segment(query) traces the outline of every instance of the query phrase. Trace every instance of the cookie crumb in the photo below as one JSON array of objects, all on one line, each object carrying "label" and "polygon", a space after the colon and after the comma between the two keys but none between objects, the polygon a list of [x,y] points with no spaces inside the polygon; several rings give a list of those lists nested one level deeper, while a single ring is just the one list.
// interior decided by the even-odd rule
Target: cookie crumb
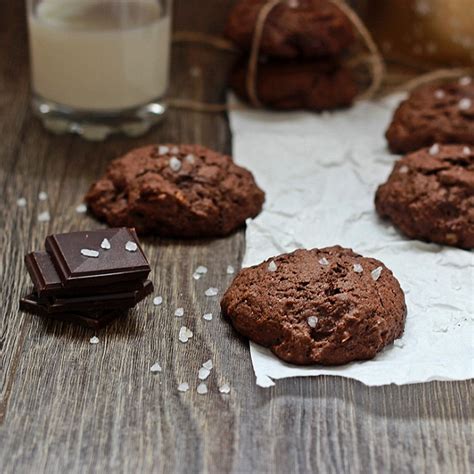
[{"label": "cookie crumb", "polygon": [[206,384],[204,383],[200,383],[197,388],[197,393],[201,395],[207,394],[208,393],[208,389]]},{"label": "cookie crumb", "polygon": [[231,390],[229,384],[226,383],[219,387],[219,392],[222,394],[229,394]]},{"label": "cookie crumb", "polygon": [[158,306],[162,304],[163,300],[162,296],[157,296],[153,298],[153,305]]},{"label": "cookie crumb", "polygon": [[183,343],[187,343],[189,339],[193,337],[193,333],[191,330],[184,326],[183,325],[180,329],[179,334],[179,341]]},{"label": "cookie crumb", "polygon": [[99,257],[99,252],[95,250],[89,249],[81,249],[80,251],[81,255],[85,256],[86,257],[96,258]]},{"label": "cookie crumb", "polygon": [[184,393],[188,391],[189,389],[189,384],[185,382],[184,383],[180,383],[177,388],[178,391]]},{"label": "cookie crumb", "polygon": [[128,241],[125,246],[125,249],[130,252],[136,252],[138,248],[137,244],[135,242],[129,241]]},{"label": "cookie crumb", "polygon": [[232,265],[228,265],[226,271],[227,274],[230,275],[235,273],[235,270],[233,266]]},{"label": "cookie crumb", "polygon": [[90,337],[90,341],[89,339],[90,344],[98,344],[99,342],[99,338],[95,336],[94,335],[91,339]]},{"label": "cookie crumb", "polygon": [[169,161],[169,165],[172,170],[176,172],[177,172],[181,169],[182,165],[181,161],[177,158],[176,157],[172,157]]},{"label": "cookie crumb", "polygon": [[470,109],[472,105],[472,100],[468,98],[464,98],[460,100],[458,104],[459,109],[465,111]]},{"label": "cookie crumb", "polygon": [[159,363],[155,362],[150,368],[150,372],[155,373],[163,372],[162,371],[162,369]]},{"label": "cookie crumb", "polygon": [[184,314],[184,308],[180,307],[176,309],[174,315],[177,317],[182,317]]},{"label": "cookie crumb", "polygon": [[361,264],[356,263],[356,264],[353,265],[353,268],[354,272],[358,273],[362,273],[363,272],[363,268]]},{"label": "cookie crumb", "polygon": [[319,263],[324,266],[328,266],[329,265],[329,261],[324,257],[320,259],[319,258]]},{"label": "cookie crumb", "polygon": [[76,206],[75,211],[80,214],[86,213],[87,211],[87,206],[83,203]]},{"label": "cookie crumb", "polygon": [[213,287],[209,287],[205,292],[205,296],[209,297],[213,297],[218,295],[218,288]]},{"label": "cookie crumb", "polygon": [[277,267],[276,263],[272,260],[268,265],[268,271],[271,272],[275,272],[277,269]]},{"label": "cookie crumb", "polygon": [[440,148],[439,144],[436,144],[436,143],[432,145],[429,150],[429,154],[434,156],[438,154],[440,150]]},{"label": "cookie crumb", "polygon": [[100,245],[102,249],[107,250],[111,249],[111,245],[109,240],[106,238],[104,238]]},{"label": "cookie crumb", "polygon": [[377,281],[379,278],[382,272],[382,267],[380,266],[371,271],[371,276],[374,281]]},{"label": "cookie crumb", "polygon": [[22,197],[21,197],[17,199],[17,203],[18,207],[25,207],[27,203],[27,202],[26,198]]},{"label": "cookie crumb", "polygon": [[50,214],[48,211],[44,211],[44,212],[39,213],[37,218],[38,222],[49,222],[51,218]]},{"label": "cookie crumb", "polygon": [[311,316],[307,318],[307,322],[308,324],[311,328],[315,328],[316,327],[318,322],[318,318],[314,316]]},{"label": "cookie crumb", "polygon": [[207,321],[211,321],[213,318],[213,317],[212,313],[206,313],[203,315],[203,319]]}]

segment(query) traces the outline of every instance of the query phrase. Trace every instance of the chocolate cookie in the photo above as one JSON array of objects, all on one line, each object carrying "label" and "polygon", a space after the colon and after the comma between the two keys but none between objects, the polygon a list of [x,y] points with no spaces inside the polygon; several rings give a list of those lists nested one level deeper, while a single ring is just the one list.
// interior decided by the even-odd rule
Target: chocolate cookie
[{"label": "chocolate cookie", "polygon": [[254,217],[260,212],[264,199],[264,194],[255,182],[251,173],[245,169],[236,165],[230,157],[198,145],[169,145],[149,146],[133,150],[124,156],[111,162],[102,178],[92,185],[85,199],[91,211],[112,226],[134,227],[140,234],[151,233],[163,236],[187,238],[219,236],[227,235],[244,224],[247,218]]},{"label": "chocolate cookie", "polygon": [[[350,106],[358,92],[354,77],[349,69],[329,61],[273,61],[259,64],[256,85],[258,99],[265,106],[280,110],[305,109],[315,111],[331,110]],[[232,73],[229,85],[242,100],[249,101],[246,85],[246,78],[247,64],[241,63]]]},{"label": "chocolate cookie", "polygon": [[275,257],[256,266],[244,269],[239,273],[225,294],[221,302],[222,311],[238,332],[255,342],[269,348],[282,360],[301,365],[314,364],[335,365],[372,358],[384,347],[402,335],[406,316],[406,307],[403,293],[392,272],[376,259],[363,257],[348,249],[336,246],[322,249],[300,250]]},{"label": "chocolate cookie", "polygon": [[[260,53],[265,55],[283,58],[305,57],[309,58],[338,55],[350,46],[354,40],[353,26],[344,13],[329,0],[290,0],[275,7],[268,16],[263,31],[260,49]],[[268,0],[240,0],[231,12],[225,30],[225,35],[243,49],[250,50],[257,18],[262,6],[266,4]]]},{"label": "chocolate cookie", "polygon": [[409,237],[468,249],[474,248],[474,148],[466,145],[434,145],[430,148],[426,148],[405,156],[397,162],[386,183],[380,186],[376,192],[375,203],[377,211],[381,217],[390,219],[396,227]]},{"label": "chocolate cookie", "polygon": [[404,101],[400,104],[386,133],[390,150],[395,153],[407,153],[437,143],[461,143],[474,144],[474,83],[470,77],[464,77],[459,80],[445,84],[431,84],[419,87]]}]

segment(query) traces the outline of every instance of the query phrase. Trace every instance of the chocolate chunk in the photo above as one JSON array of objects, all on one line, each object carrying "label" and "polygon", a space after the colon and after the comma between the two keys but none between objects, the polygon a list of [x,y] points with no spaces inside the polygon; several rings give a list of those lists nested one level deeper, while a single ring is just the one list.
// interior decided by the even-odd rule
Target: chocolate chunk
[{"label": "chocolate chunk", "polygon": [[[125,228],[116,228],[51,235],[47,237],[45,243],[46,249],[51,256],[56,269],[60,277],[63,287],[72,288],[109,285],[114,283],[147,278],[150,271],[150,267],[133,230]],[[126,245],[131,242],[137,245],[137,251],[126,251]],[[101,248],[101,244],[105,238],[109,241],[111,248],[106,250]],[[97,257],[92,257],[92,252],[82,252],[86,250],[100,253]]]}]

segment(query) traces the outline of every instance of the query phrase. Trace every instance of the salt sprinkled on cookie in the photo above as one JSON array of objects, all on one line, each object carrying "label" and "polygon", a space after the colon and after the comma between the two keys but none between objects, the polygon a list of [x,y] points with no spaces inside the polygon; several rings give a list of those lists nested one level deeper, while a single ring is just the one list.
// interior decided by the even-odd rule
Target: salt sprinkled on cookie
[{"label": "salt sprinkled on cookie", "polygon": [[125,246],[125,249],[130,252],[136,252],[138,248],[137,244],[135,242],[129,241],[128,241]]},{"label": "salt sprinkled on cookie", "polygon": [[438,154],[440,150],[440,148],[439,144],[436,143],[432,145],[429,150],[429,154],[434,156]]},{"label": "salt sprinkled on cookie", "polygon": [[462,86],[466,86],[471,84],[472,80],[472,78],[467,76],[459,79],[459,84]]},{"label": "salt sprinkled on cookie", "polygon": [[226,383],[219,387],[219,392],[222,394],[229,394],[231,390],[229,384]]},{"label": "salt sprinkled on cookie", "polygon": [[76,212],[80,214],[86,213],[87,209],[87,207],[86,205],[82,203],[83,204],[79,204],[75,209]]},{"label": "salt sprinkled on cookie", "polygon": [[161,155],[165,155],[169,153],[169,147],[165,146],[159,146],[158,149],[158,154]]},{"label": "salt sprinkled on cookie", "polygon": [[363,272],[363,268],[361,264],[356,263],[356,264],[353,265],[353,268],[354,272],[358,273],[362,273]]},{"label": "salt sprinkled on cookie", "polygon": [[39,213],[37,218],[38,222],[49,222],[51,218],[50,215],[51,214],[47,211],[46,211]]},{"label": "salt sprinkled on cookie", "polygon": [[371,271],[371,276],[374,281],[377,281],[381,275],[382,271],[382,267],[380,266]]},{"label": "salt sprinkled on cookie", "polygon": [[319,263],[324,266],[328,266],[329,265],[329,261],[324,257],[320,259],[319,258]]},{"label": "salt sprinkled on cookie", "polygon": [[186,383],[180,383],[177,388],[178,391],[184,393],[188,391],[189,389],[189,384],[185,382]]},{"label": "salt sprinkled on cookie", "polygon": [[175,154],[179,154],[179,148],[175,146],[176,147],[171,148],[170,153]]},{"label": "salt sprinkled on cookie", "polygon": [[213,318],[213,317],[212,313],[206,313],[203,315],[203,319],[207,321],[211,321]]},{"label": "salt sprinkled on cookie", "polygon": [[404,174],[408,173],[409,169],[408,166],[404,165],[402,165],[399,169],[399,173]]},{"label": "salt sprinkled on cookie", "polygon": [[48,197],[47,193],[43,191],[41,191],[38,195],[38,199],[41,201],[46,201]]},{"label": "salt sprinkled on cookie", "polygon": [[316,327],[318,322],[318,318],[314,316],[311,316],[307,318],[307,322],[308,324],[311,328],[315,328]]},{"label": "salt sprinkled on cookie", "polygon": [[158,306],[162,304],[163,300],[162,296],[157,296],[153,298],[153,305]]},{"label": "salt sprinkled on cookie", "polygon": [[208,393],[208,389],[206,384],[204,383],[200,383],[197,388],[197,393],[201,395],[207,394]]},{"label": "salt sprinkled on cookie", "polygon": [[181,307],[176,309],[174,315],[177,317],[182,317],[184,314],[184,308]]},{"label": "salt sprinkled on cookie", "polygon": [[434,94],[437,99],[442,99],[444,98],[446,94],[443,90],[439,89],[435,91],[435,94]]},{"label": "salt sprinkled on cookie", "polygon": [[88,257],[95,258],[99,257],[99,252],[95,250],[89,249],[81,249],[80,251],[81,255]]},{"label": "salt sprinkled on cookie", "polygon": [[195,162],[195,156],[192,154],[188,154],[187,156],[186,154],[185,161],[191,164],[194,164]]},{"label": "salt sprinkled on cookie", "polygon": [[275,272],[277,270],[277,266],[275,262],[273,261],[272,261],[268,264],[268,268],[267,266],[269,272]]},{"label": "salt sprinkled on cookie", "polygon": [[191,330],[184,326],[183,325],[180,329],[178,339],[179,337],[179,341],[183,343],[187,343],[189,339],[193,337],[193,333]]},{"label": "salt sprinkled on cookie", "polygon": [[90,337],[90,341],[89,339],[90,344],[98,344],[99,342],[99,338],[95,336],[94,335],[91,339]]},{"label": "salt sprinkled on cookie", "polygon": [[217,296],[218,292],[218,288],[213,287],[209,287],[205,292],[205,296],[212,297]]},{"label": "salt sprinkled on cookie", "polygon": [[227,274],[230,275],[235,273],[235,270],[233,266],[232,265],[228,265],[226,271]]},{"label": "salt sprinkled on cookie", "polygon": [[287,0],[287,3],[289,7],[294,9],[299,7],[299,0]]},{"label": "salt sprinkled on cookie", "polygon": [[150,372],[155,373],[163,372],[162,371],[162,369],[159,363],[154,363],[150,368]]},{"label": "salt sprinkled on cookie", "polygon": [[169,161],[169,165],[172,170],[176,172],[177,172],[181,169],[182,165],[181,161],[177,158],[176,157],[172,157]]},{"label": "salt sprinkled on cookie", "polygon": [[23,197],[21,197],[17,199],[17,205],[20,207],[25,207],[27,203],[26,199]]},{"label": "salt sprinkled on cookie", "polygon": [[465,146],[463,149],[463,153],[466,155],[470,155],[471,153],[471,149],[469,147]]},{"label": "salt sprinkled on cookie", "polygon": [[111,249],[111,245],[109,240],[106,238],[104,238],[100,245],[102,249],[107,250]]},{"label": "salt sprinkled on cookie", "polygon": [[468,98],[464,98],[459,101],[458,106],[460,110],[468,110],[471,108],[472,104],[472,100]]}]

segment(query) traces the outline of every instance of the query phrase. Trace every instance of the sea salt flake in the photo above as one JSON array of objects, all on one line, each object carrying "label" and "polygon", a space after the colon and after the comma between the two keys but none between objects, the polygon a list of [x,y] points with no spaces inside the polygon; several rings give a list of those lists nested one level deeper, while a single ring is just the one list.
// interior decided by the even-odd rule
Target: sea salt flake
[{"label": "sea salt flake", "polygon": [[471,149],[469,147],[465,146],[463,149],[463,154],[468,155],[472,154],[471,153]]},{"label": "sea salt flake", "polygon": [[377,281],[379,278],[382,272],[382,267],[380,266],[371,271],[371,276],[374,281]]},{"label": "sea salt flake", "polygon": [[178,308],[177,308],[174,314],[177,317],[182,317],[184,314],[184,308],[180,307]]},{"label": "sea salt flake", "polygon": [[136,243],[132,241],[128,241],[125,246],[125,249],[130,252],[136,252],[138,248],[137,244]]},{"label": "sea salt flake", "polygon": [[232,265],[228,265],[226,271],[226,273],[230,275],[235,273],[235,270],[233,266]]},{"label": "sea salt flake", "polygon": [[434,156],[438,154],[440,150],[440,148],[439,144],[433,144],[430,148],[429,150],[429,154]]},{"label": "sea salt flake", "polygon": [[23,197],[21,197],[17,199],[17,205],[20,207],[25,207],[27,203],[26,199]]},{"label": "sea salt flake", "polygon": [[230,388],[229,384],[226,383],[219,387],[219,392],[222,394],[229,394],[231,389]]},{"label": "sea salt flake", "polygon": [[402,348],[406,345],[405,344],[402,339],[398,339],[394,340],[393,344],[395,347]]},{"label": "sea salt flake", "polygon": [[41,201],[46,201],[48,197],[47,193],[43,191],[41,191],[38,195],[38,199]]},{"label": "sea salt flake", "polygon": [[48,211],[44,211],[44,212],[39,213],[37,218],[38,222],[49,222],[51,218],[50,214]]},{"label": "sea salt flake", "polygon": [[363,272],[363,268],[361,264],[357,264],[357,263],[353,265],[353,268],[354,272],[358,273],[362,273]]},{"label": "sea salt flake", "polygon": [[207,321],[211,321],[213,318],[213,317],[212,313],[207,313],[203,315],[203,319]]},{"label": "sea salt flake", "polygon": [[88,257],[95,258],[99,257],[99,252],[95,250],[89,249],[81,249],[80,251],[81,255]]},{"label": "sea salt flake", "polygon": [[399,169],[399,173],[404,174],[408,173],[409,169],[408,166],[404,165],[402,165]]},{"label": "sea salt flake", "polygon": [[159,363],[154,363],[150,368],[150,372],[155,373],[163,372],[162,371],[162,369]]},{"label": "sea salt flake", "polygon": [[111,245],[109,240],[106,238],[104,238],[100,245],[102,249],[107,250],[111,249]]},{"label": "sea salt flake", "polygon": [[213,297],[218,295],[218,288],[213,287],[209,287],[205,292],[205,296],[209,297]]},{"label": "sea salt flake", "polygon": [[76,212],[81,214],[86,213],[87,209],[87,206],[84,204],[80,204],[75,208]]},{"label": "sea salt flake", "polygon": [[187,343],[189,339],[193,337],[193,332],[189,329],[188,328],[183,326],[183,327],[180,328],[179,335],[179,341],[183,343]]},{"label": "sea salt flake", "polygon": [[211,370],[213,367],[213,363],[211,359],[208,360],[202,364],[202,367],[207,368],[205,369]]},{"label": "sea salt flake", "polygon": [[187,383],[180,383],[177,388],[178,391],[184,393],[188,391],[189,389],[189,384]]},{"label": "sea salt flake", "polygon": [[207,267],[200,265],[195,269],[195,273],[200,274],[206,274],[208,271]]},{"label": "sea salt flake", "polygon": [[472,83],[472,78],[467,76],[459,79],[459,84],[462,86],[466,86]]},{"label": "sea salt flake", "polygon": [[153,298],[153,305],[158,306],[162,304],[163,300],[162,296],[157,296]]},{"label": "sea salt flake", "polygon": [[169,147],[165,146],[159,146],[158,149],[158,154],[161,155],[165,155],[169,153]]},{"label": "sea salt flake", "polygon": [[208,393],[208,389],[206,384],[204,383],[200,383],[197,388],[197,393],[201,395],[204,395]]},{"label": "sea salt flake", "polygon": [[271,261],[268,265],[268,271],[271,272],[275,272],[277,270],[277,266],[275,262],[273,261]]},{"label": "sea salt flake", "polygon": [[176,157],[172,157],[169,161],[169,165],[172,170],[176,172],[177,172],[181,169],[182,165],[181,161],[177,158]]},{"label": "sea salt flake", "polygon": [[91,339],[90,337],[90,341],[89,339],[90,344],[98,344],[99,342],[99,338],[95,336],[94,335]]},{"label": "sea salt flake", "polygon": [[308,324],[311,328],[315,328],[316,327],[318,322],[318,318],[314,316],[311,316],[307,318],[307,322]]},{"label": "sea salt flake", "polygon": [[202,367],[199,369],[198,376],[199,380],[205,380],[209,377],[210,373],[210,370],[206,368]]},{"label": "sea salt flake", "polygon": [[185,159],[185,161],[191,164],[194,164],[195,162],[195,156],[193,154],[190,154],[186,155],[184,159]]},{"label": "sea salt flake", "polygon": [[321,265],[325,266],[329,265],[329,261],[324,257],[320,259],[319,262]]},{"label": "sea salt flake", "polygon": [[436,90],[434,94],[437,99],[443,99],[446,95],[445,91],[439,89],[437,90]]},{"label": "sea salt flake", "polygon": [[468,98],[464,98],[460,100],[458,104],[459,109],[464,110],[468,110],[471,108],[472,104],[472,100]]}]

